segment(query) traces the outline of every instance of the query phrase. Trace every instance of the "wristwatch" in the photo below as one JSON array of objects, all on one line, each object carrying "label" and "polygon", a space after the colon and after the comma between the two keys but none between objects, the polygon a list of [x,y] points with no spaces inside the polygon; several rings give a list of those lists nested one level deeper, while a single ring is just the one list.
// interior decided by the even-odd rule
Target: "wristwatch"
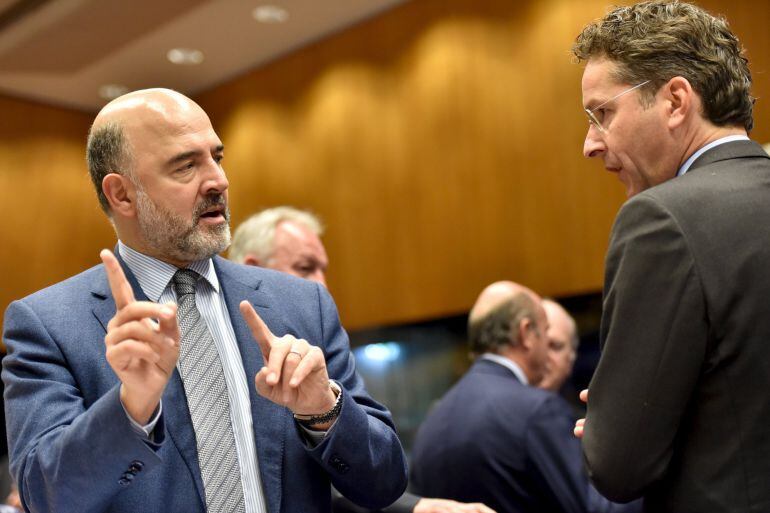
[{"label": "wristwatch", "polygon": [[336,400],[331,409],[323,413],[316,415],[293,414],[295,420],[306,426],[312,426],[329,422],[335,419],[340,413],[342,405],[342,388],[334,381],[329,379],[329,387],[336,396]]}]

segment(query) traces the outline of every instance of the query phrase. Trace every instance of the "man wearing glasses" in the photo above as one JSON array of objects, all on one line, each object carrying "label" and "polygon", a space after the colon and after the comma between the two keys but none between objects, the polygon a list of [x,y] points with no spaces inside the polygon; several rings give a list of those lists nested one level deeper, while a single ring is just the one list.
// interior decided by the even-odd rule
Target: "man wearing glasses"
[{"label": "man wearing glasses", "polygon": [[621,502],[644,496],[645,512],[770,512],[770,402],[766,394],[770,387],[770,221],[770,159],[760,146],[746,137],[752,126],[751,75],[740,44],[725,22],[690,4],[674,2],[647,2],[618,8],[586,27],[578,37],[572,51],[585,65],[582,81],[583,104],[590,121],[583,150],[586,157],[601,158],[606,169],[617,174],[629,197],[616,218],[607,255],[601,339],[603,353],[591,385],[583,442],[590,477],[605,496]]}]

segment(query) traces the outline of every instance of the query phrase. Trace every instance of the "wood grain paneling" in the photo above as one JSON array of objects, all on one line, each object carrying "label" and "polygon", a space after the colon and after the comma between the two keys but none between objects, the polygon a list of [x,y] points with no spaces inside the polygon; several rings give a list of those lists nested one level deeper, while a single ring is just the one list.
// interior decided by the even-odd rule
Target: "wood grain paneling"
[{"label": "wood grain paneling", "polygon": [[519,280],[547,294],[567,294],[595,290],[601,287],[603,258],[610,224],[624,196],[614,179],[580,156],[586,124],[580,108],[580,67],[571,63],[568,47],[585,21],[604,12],[598,1],[589,10],[575,2],[421,1],[408,4],[200,97],[227,145],[226,167],[231,179],[235,222],[263,206],[287,203],[313,209],[323,217],[329,228],[325,239],[331,259],[330,285],[348,327],[412,320],[465,311],[485,284],[504,277]]},{"label": "wood grain paneling", "polygon": [[[511,2],[507,0],[414,0],[371,20],[315,44],[198,97],[225,143],[234,225],[262,207],[289,204],[316,211],[329,226],[325,240],[331,261],[330,286],[347,327],[354,328],[423,319],[467,310],[482,287],[494,280],[510,278],[524,283],[547,295],[564,295],[601,289],[604,252],[612,220],[625,196],[615,177],[581,156],[586,123],[581,110],[580,83],[582,67],[573,63],[568,48],[584,24],[606,12],[605,0],[559,0]],[[97,263],[99,248],[115,243],[110,227],[98,209],[83,162],[84,143],[90,116],[0,98],[0,192],[6,211],[0,259],[4,274],[0,305]],[[767,23],[770,7],[764,2],[703,1],[703,6],[726,15],[749,50],[758,98],[754,138],[761,142],[770,140],[770,120],[762,99],[770,97],[766,71],[770,62]]]},{"label": "wood grain paneling", "polygon": [[0,201],[4,209],[4,222],[0,224],[0,268],[2,272],[2,285],[0,289],[0,306],[3,310],[12,301],[98,263],[98,249],[114,245],[112,229],[99,209],[84,163],[84,144],[91,117],[86,114],[48,107],[0,96]]}]

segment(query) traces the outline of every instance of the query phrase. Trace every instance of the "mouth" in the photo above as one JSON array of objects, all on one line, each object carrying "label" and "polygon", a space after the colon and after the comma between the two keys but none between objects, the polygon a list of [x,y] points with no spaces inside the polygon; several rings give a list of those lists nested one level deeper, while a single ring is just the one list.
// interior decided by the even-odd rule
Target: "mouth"
[{"label": "mouth", "polygon": [[227,212],[224,204],[219,204],[217,205],[213,205],[206,209],[198,215],[199,222],[202,222],[206,224],[219,224],[227,221]]}]

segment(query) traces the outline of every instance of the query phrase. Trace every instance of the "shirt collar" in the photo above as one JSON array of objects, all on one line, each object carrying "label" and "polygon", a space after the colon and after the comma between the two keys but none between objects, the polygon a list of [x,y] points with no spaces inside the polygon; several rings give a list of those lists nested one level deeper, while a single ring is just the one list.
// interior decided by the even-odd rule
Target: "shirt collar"
[{"label": "shirt collar", "polygon": [[[137,280],[145,295],[152,301],[159,302],[162,294],[168,285],[178,268],[172,265],[134,250],[119,240],[118,249],[120,255]],[[201,275],[218,294],[219,284],[213,264],[212,258],[193,262],[187,267]]]},{"label": "shirt collar", "polygon": [[690,156],[679,169],[676,176],[681,176],[686,173],[697,158],[710,149],[722,144],[740,140],[749,140],[748,136],[744,135],[732,135],[730,136],[726,136],[711,142],[702,147]]},{"label": "shirt collar", "polygon": [[530,385],[526,375],[518,364],[511,360],[498,354],[490,353],[483,353],[480,358],[482,359],[491,361],[499,364],[507,368],[515,375],[517,379],[525,385]]}]

